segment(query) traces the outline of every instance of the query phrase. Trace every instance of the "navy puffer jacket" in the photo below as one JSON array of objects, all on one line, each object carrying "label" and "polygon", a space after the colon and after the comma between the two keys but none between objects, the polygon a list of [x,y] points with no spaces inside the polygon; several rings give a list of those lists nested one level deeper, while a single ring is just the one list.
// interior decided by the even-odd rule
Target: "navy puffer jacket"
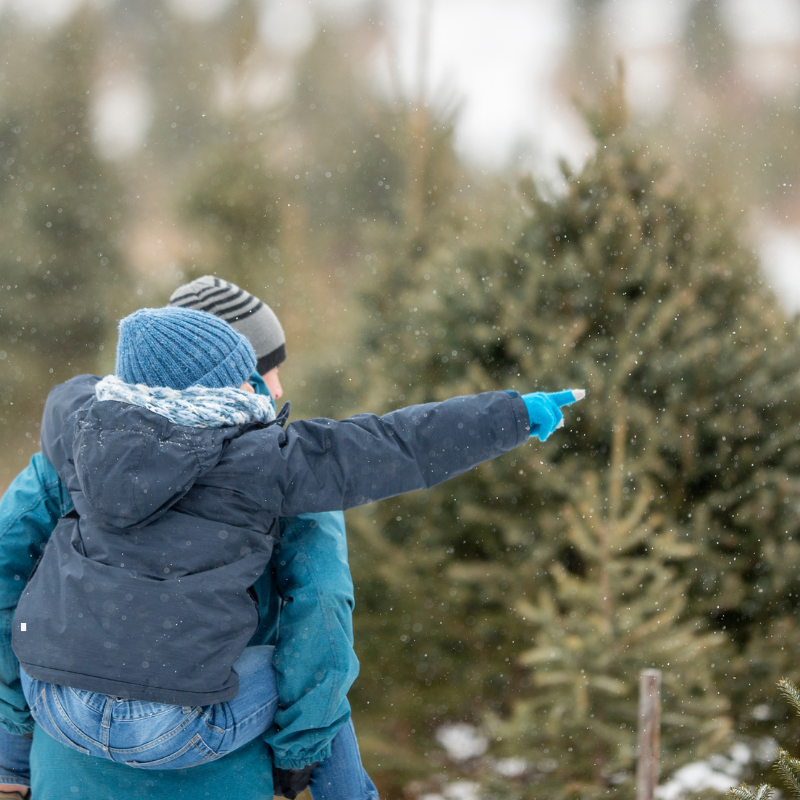
[{"label": "navy puffer jacket", "polygon": [[189,706],[232,700],[238,692],[238,677],[232,667],[258,624],[257,605],[250,589],[268,563],[277,533],[277,517],[347,508],[437,484],[528,440],[528,417],[524,402],[513,394],[494,392],[402,409],[383,416],[360,415],[341,422],[319,419],[282,425],[253,423],[216,429],[184,427],[146,409],[116,401],[98,401],[95,397],[96,376],[81,376],[55,388],[47,399],[42,425],[42,449],[71,494],[75,509],[59,522],[18,605],[11,643],[23,669],[33,678],[120,697]]}]

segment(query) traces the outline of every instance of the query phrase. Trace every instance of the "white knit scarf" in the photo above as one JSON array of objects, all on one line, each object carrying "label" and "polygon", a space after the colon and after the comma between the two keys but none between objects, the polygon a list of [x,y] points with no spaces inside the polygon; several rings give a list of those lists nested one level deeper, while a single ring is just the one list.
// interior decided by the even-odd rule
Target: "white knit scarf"
[{"label": "white knit scarf", "polygon": [[271,422],[277,417],[271,398],[233,388],[211,388],[195,386],[180,390],[163,387],[150,387],[140,384],[127,384],[114,375],[108,375],[97,383],[95,393],[99,401],[118,401],[145,408],[168,419],[175,424],[189,427],[218,428],[255,422]]}]

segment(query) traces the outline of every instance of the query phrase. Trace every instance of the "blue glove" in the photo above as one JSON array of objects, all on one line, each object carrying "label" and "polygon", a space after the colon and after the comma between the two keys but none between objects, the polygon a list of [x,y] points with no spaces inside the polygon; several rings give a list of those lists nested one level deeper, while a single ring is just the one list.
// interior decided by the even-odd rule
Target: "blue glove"
[{"label": "blue glove", "polygon": [[585,391],[577,389],[551,393],[540,392],[522,395],[528,412],[531,437],[536,436],[543,442],[558,428],[563,427],[563,415],[561,411],[561,407],[567,406],[585,397]]}]

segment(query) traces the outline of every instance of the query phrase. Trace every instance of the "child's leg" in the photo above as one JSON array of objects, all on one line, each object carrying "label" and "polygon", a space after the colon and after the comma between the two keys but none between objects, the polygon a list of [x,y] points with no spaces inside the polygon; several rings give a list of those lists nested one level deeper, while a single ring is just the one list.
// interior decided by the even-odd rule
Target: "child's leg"
[{"label": "child's leg", "polygon": [[274,647],[249,647],[234,665],[240,678],[240,691],[233,701],[202,707],[183,707],[139,701],[122,700],[100,694],[23,678],[23,688],[34,718],[47,733],[64,745],[83,752],[141,768],[160,769],[184,768],[214,760],[252,740],[270,726],[277,706],[277,691],[272,660]]},{"label": "child's leg", "polygon": [[378,800],[377,790],[362,765],[356,737],[352,722],[350,720],[339,732],[333,741],[331,756],[317,766],[311,777],[310,788],[313,800]]},{"label": "child's leg", "polygon": [[202,708],[202,718],[208,729],[223,734],[215,748],[220,757],[248,743],[266,731],[272,723],[278,704],[276,676],[272,661],[274,646],[256,646],[246,648],[243,654],[234,664],[240,683],[238,695],[234,700]]},{"label": "child's leg", "polygon": [[65,746],[83,753],[104,757],[109,757],[103,751],[101,734],[104,702],[102,694],[97,696],[97,704],[83,703],[71,710],[69,701],[57,702],[56,693],[65,688],[30,678],[24,671],[20,670],[21,686],[32,715],[41,728],[49,735]]}]

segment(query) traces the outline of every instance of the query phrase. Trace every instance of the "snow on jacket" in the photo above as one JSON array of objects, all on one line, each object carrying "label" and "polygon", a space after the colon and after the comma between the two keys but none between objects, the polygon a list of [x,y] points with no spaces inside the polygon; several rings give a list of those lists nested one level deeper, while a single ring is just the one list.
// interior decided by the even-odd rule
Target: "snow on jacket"
[{"label": "snow on jacket", "polygon": [[71,494],[75,510],[60,520],[18,605],[13,624],[12,645],[23,669],[33,678],[117,696],[180,705],[201,705],[233,699],[238,691],[238,677],[232,667],[259,623],[256,602],[249,590],[264,570],[276,539],[278,517],[347,508],[439,483],[527,441],[529,430],[526,406],[519,396],[499,391],[406,408],[383,416],[360,415],[342,422],[320,419],[291,423],[285,430],[274,422],[201,429],[181,426],[148,409],[116,401],[97,401],[94,376],[81,376],[55,388],[47,399],[42,425],[42,448]]}]

